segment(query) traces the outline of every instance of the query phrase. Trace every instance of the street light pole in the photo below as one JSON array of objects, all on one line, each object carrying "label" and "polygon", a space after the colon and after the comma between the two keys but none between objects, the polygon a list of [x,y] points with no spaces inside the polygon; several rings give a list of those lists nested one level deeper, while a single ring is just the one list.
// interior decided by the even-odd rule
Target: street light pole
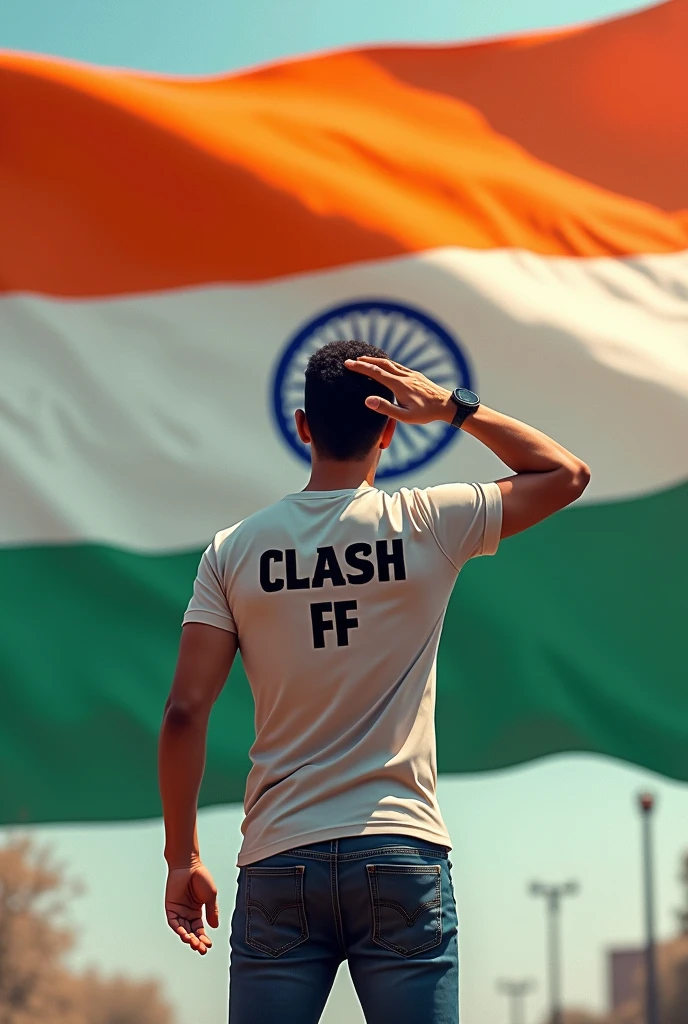
[{"label": "street light pole", "polygon": [[646,962],[646,980],[645,991],[646,1013],[646,1024],[659,1024],[658,992],[655,947],[654,878],[653,863],[652,816],[655,805],[655,799],[652,793],[643,793],[637,798],[643,821],[642,835],[646,940],[645,958]]},{"label": "street light pole", "polygon": [[529,980],[517,981],[510,981],[500,980],[497,984],[498,991],[509,997],[510,1013],[510,1024],[526,1024],[525,1009],[525,997],[534,987],[533,982]]},{"label": "street light pole", "polygon": [[547,885],[537,882],[532,883],[530,889],[531,895],[544,897],[546,901],[548,926],[548,962],[550,1013],[550,1024],[562,1024],[561,950],[561,902],[563,897],[577,894],[580,888],[577,882],[570,881],[560,885]]}]

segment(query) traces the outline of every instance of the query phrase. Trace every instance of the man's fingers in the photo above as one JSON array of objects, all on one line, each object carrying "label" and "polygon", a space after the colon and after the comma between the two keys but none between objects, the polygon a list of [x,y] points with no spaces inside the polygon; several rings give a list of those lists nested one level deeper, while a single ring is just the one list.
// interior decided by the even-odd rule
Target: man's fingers
[{"label": "man's fingers", "polygon": [[410,412],[402,407],[394,404],[383,398],[376,396],[368,396],[365,400],[365,404],[368,408],[381,414],[393,418],[397,420],[406,421],[410,418]]},{"label": "man's fingers", "polygon": [[203,924],[201,919],[199,922],[198,927],[192,928],[192,922],[188,919],[179,917],[175,912],[167,910],[167,917],[169,926],[179,937],[181,941],[201,953],[205,953],[207,947],[212,944],[203,931]]},{"label": "man's fingers", "polygon": [[373,362],[373,357],[361,357],[360,359],[354,360],[346,360],[345,364],[347,368],[355,372],[360,373],[376,380],[383,380],[393,391],[396,383],[398,385],[400,375],[392,370],[392,365],[389,360],[378,359]]},{"label": "man's fingers", "polygon": [[351,362],[363,362],[377,366],[399,376],[409,373],[408,368],[386,357],[379,357],[362,355]]},{"label": "man's fingers", "polygon": [[171,929],[177,933],[185,930],[179,919],[178,915],[174,912],[168,910],[166,911],[168,923]]},{"label": "man's fingers", "polygon": [[204,955],[207,950],[207,945],[205,941],[193,932],[185,931],[180,930],[179,934],[182,941],[196,951]]},{"label": "man's fingers", "polygon": [[212,944],[203,933],[195,934],[181,923],[175,930],[180,937],[181,941],[203,955]]},{"label": "man's fingers", "polygon": [[205,926],[202,917],[199,916],[191,922],[191,929],[196,938],[205,945],[210,946],[213,944],[205,932]]},{"label": "man's fingers", "polygon": [[203,955],[214,945],[205,931],[205,927],[201,918],[197,918],[192,921],[188,919],[182,918],[173,913],[168,911],[168,923],[171,928],[179,937],[182,942]]},{"label": "man's fingers", "polygon": [[206,916],[208,925],[213,928],[219,928],[219,909],[217,899],[215,900],[206,904]]}]

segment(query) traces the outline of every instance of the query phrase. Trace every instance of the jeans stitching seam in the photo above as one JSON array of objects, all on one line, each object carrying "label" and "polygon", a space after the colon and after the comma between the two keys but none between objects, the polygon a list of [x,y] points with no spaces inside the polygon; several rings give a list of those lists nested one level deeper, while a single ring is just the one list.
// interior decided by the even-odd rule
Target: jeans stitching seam
[{"label": "jeans stitching seam", "polygon": [[436,880],[440,880],[441,868],[439,865],[399,865],[377,864],[368,864],[367,868],[369,872],[373,873],[377,871],[383,874],[431,874],[436,876]]},{"label": "jeans stitching seam", "polygon": [[339,900],[338,869],[338,840],[331,840],[330,879],[333,910],[335,921],[335,927],[338,941],[342,954],[346,957],[346,951],[343,932],[343,925]]},{"label": "jeans stitching seam", "polygon": [[[409,957],[428,950],[441,944],[442,938],[441,868],[437,866],[425,866],[423,871],[430,867],[435,875],[435,897],[425,909],[438,910],[435,919],[435,937],[424,944],[410,950],[406,950],[394,943],[381,937],[380,922],[380,908],[385,901],[380,900],[377,873],[377,869],[382,868],[383,873],[404,873],[419,874],[423,872],[415,865],[402,866],[380,865],[366,865],[371,895],[373,923],[373,941],[380,946],[391,950],[405,957]],[[401,868],[410,866],[413,870],[409,872],[389,870],[394,867]]]},{"label": "jeans stitching seam", "polygon": [[[341,861],[361,859],[371,856],[391,855],[422,856],[440,858],[444,860],[448,858],[448,853],[426,848],[406,847],[400,846],[398,847],[380,847],[369,850],[346,853],[337,853],[336,857]],[[317,851],[311,851],[305,848],[293,848],[275,855],[280,857],[297,856],[318,860],[329,861],[334,854]]]},{"label": "jeans stitching seam", "polygon": [[287,851],[283,851],[275,855],[281,857],[294,856],[327,861],[331,860],[332,856],[330,853],[325,853],[314,851],[310,851],[300,848],[294,848]]},{"label": "jeans stitching seam", "polygon": [[287,876],[292,875],[297,876],[303,873],[303,866],[299,865],[281,868],[262,867],[250,865],[246,867],[247,877],[260,876],[266,877],[275,876]]},{"label": "jeans stitching seam", "polygon": [[362,851],[357,851],[347,854],[340,854],[339,859],[344,860],[363,859],[370,856],[389,855],[419,856],[438,857],[445,859],[448,855],[424,848],[406,847],[381,847],[370,850]]},{"label": "jeans stitching seam", "polygon": [[[247,866],[245,906],[246,925],[245,930],[245,940],[247,945],[275,958],[309,939],[309,931],[305,911],[305,903],[303,893],[303,884],[304,870],[303,866],[296,866],[290,869],[252,868]],[[254,908],[264,911],[265,909],[261,903],[250,896],[251,880],[254,875],[260,875],[264,877],[293,875],[296,883],[296,900],[282,906],[278,910],[296,907],[298,911],[299,922],[301,933],[299,937],[276,948],[271,947],[252,936],[250,910]],[[272,921],[265,911],[266,920],[272,924],[278,915]]]}]

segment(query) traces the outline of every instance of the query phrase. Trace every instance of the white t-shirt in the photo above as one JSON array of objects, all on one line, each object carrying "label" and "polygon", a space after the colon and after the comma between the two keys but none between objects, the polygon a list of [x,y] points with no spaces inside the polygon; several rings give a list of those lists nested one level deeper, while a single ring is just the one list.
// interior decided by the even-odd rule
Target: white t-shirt
[{"label": "white t-shirt", "polygon": [[502,507],[499,487],[494,483],[444,485],[389,494],[365,484],[357,489],[296,492],[217,535],[204,554],[184,621],[206,623],[237,634],[243,663],[254,696],[256,739],[249,753],[253,764],[247,780],[242,846],[237,864],[245,865],[293,847],[328,839],[379,833],[407,834],[451,847],[436,798],[435,687],[436,657],[445,611],[458,572],[469,557],[496,552],[501,530]]}]

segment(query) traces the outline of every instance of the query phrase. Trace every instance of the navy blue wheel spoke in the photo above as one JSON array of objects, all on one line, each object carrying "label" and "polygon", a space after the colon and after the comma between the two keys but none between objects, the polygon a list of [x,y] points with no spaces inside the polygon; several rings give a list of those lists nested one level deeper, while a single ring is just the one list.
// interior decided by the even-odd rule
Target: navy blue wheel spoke
[{"label": "navy blue wheel spoke", "polygon": [[344,318],[338,319],[337,328],[337,340],[344,340],[342,341],[350,340],[350,331],[348,319]]},{"label": "navy blue wheel spoke", "polygon": [[393,354],[396,350],[397,342],[391,349],[389,345],[389,341],[397,325],[398,321],[394,317],[390,317],[383,337],[380,343],[379,347],[386,351],[391,358],[393,358]]},{"label": "navy blue wheel spoke", "polygon": [[409,350],[405,351],[403,356],[403,360],[398,360],[413,369],[417,368],[413,363],[414,358],[419,357],[423,354],[427,344],[424,339],[420,344],[417,344]]},{"label": "navy blue wheel spoke", "polygon": [[413,369],[421,373],[431,376],[433,380],[438,380],[437,374],[433,374],[433,367],[444,366],[444,360],[439,357],[437,357],[425,362],[419,363],[414,363]]},{"label": "navy blue wheel spoke", "polygon": [[[400,336],[396,338],[389,352],[396,355],[403,347],[407,340],[417,333],[418,328],[416,324],[407,325],[404,321],[401,320],[403,332]],[[397,319],[396,324],[401,323]]]},{"label": "navy blue wheel spoke", "polygon": [[367,325],[361,313],[355,316],[356,334],[356,340],[363,342],[368,341],[368,334]]},{"label": "navy blue wheel spoke", "polygon": [[344,336],[342,326],[342,322],[340,318],[337,318],[331,322],[333,323],[326,325],[334,331],[335,335],[333,340],[347,340]]},{"label": "navy blue wheel spoke", "polygon": [[415,452],[424,447],[423,441],[413,430],[409,425],[399,421],[397,424],[396,430],[406,442],[409,447]]},{"label": "navy blue wheel spoke", "polygon": [[401,437],[388,448],[388,461],[396,468],[402,466],[410,461],[406,449],[406,445],[403,439]]},{"label": "navy blue wheel spoke", "polygon": [[418,325],[412,325],[396,342],[390,353],[394,360],[402,363],[406,346],[410,341],[412,345],[414,339],[418,332]]}]

